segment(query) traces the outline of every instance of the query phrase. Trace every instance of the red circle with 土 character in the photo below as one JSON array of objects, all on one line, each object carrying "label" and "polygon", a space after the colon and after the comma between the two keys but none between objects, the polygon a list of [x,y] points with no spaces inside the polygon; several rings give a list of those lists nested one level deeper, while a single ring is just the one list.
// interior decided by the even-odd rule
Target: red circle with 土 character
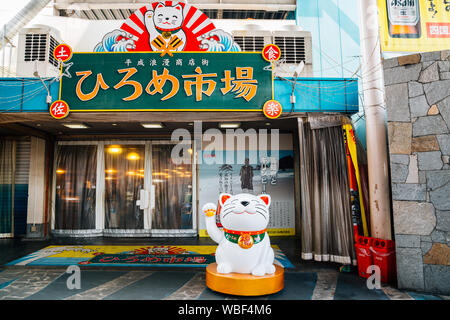
[{"label": "red circle with \u571f character", "polygon": [[59,120],[60,119],[62,119],[68,116],[70,110],[68,105],[65,101],[61,100],[56,100],[58,101],[53,102],[51,106],[50,107],[50,113],[52,117]]},{"label": "red circle with \u571f character", "polygon": [[281,55],[281,51],[279,47],[277,45],[273,44],[269,44],[265,46],[262,51],[262,55],[265,60],[269,62],[272,62],[280,59]]},{"label": "red circle with \u571f character", "polygon": [[263,112],[266,117],[270,119],[274,119],[278,118],[281,115],[282,111],[282,107],[280,103],[276,100],[269,100],[264,104],[263,108]]},{"label": "red circle with \u571f character", "polygon": [[54,49],[53,54],[53,55],[56,60],[60,60],[63,62],[65,62],[71,59],[73,53],[71,48],[69,45],[65,44],[60,44]]}]

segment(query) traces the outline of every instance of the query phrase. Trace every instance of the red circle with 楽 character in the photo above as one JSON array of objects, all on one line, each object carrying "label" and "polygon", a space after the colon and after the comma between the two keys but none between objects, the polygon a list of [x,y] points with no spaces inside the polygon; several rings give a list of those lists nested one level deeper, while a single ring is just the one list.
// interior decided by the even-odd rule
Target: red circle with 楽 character
[{"label": "red circle with \u697d character", "polygon": [[53,118],[58,119],[62,119],[68,116],[69,112],[69,107],[67,103],[65,101],[61,100],[56,100],[58,101],[53,102],[51,106],[50,107],[50,113]]},{"label": "red circle with \u697d character", "polygon": [[53,53],[54,57],[56,60],[60,60],[63,62],[65,62],[71,59],[73,53],[71,47],[66,44],[60,44],[54,49]]},{"label": "red circle with \u697d character", "polygon": [[280,103],[276,100],[269,100],[264,104],[263,108],[263,112],[266,117],[270,119],[274,119],[278,118],[281,115],[282,111],[282,107]]},{"label": "red circle with \u697d character", "polygon": [[280,59],[281,55],[281,50],[277,45],[273,44],[269,44],[265,46],[262,51],[263,58],[267,61],[272,62]]}]

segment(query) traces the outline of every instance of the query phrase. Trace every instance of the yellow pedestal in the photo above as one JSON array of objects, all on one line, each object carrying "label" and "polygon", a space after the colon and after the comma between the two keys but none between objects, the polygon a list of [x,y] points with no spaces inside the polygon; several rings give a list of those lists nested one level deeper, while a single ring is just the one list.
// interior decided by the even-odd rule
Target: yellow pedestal
[{"label": "yellow pedestal", "polygon": [[217,272],[217,263],[212,263],[207,266],[206,271],[206,283],[207,287],[214,291],[228,294],[244,296],[258,296],[276,293],[284,288],[284,269],[275,264],[276,270],[274,274],[262,276],[254,276],[250,274],[241,274],[237,273],[223,274]]}]

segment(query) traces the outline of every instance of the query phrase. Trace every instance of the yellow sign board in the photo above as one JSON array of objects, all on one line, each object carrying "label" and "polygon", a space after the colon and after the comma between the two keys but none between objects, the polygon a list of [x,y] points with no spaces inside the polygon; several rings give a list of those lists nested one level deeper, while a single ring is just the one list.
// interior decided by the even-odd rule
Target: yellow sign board
[{"label": "yellow sign board", "polygon": [[450,0],[377,0],[378,2],[380,29],[380,35],[381,47],[383,51],[394,52],[424,52],[445,50],[450,49]]}]

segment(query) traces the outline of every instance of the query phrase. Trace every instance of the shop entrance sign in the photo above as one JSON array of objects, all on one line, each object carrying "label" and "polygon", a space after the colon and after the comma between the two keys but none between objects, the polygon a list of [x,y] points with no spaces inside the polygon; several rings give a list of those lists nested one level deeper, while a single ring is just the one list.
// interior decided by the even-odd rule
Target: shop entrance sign
[{"label": "shop entrance sign", "polygon": [[60,99],[67,102],[71,112],[90,111],[127,111],[131,110],[194,111],[261,111],[265,102],[273,98],[273,74],[269,63],[263,59],[260,52],[175,52],[162,56],[160,52],[135,52],[117,53],[103,52],[101,53],[73,53],[71,60],[70,77],[62,78],[60,84]]}]

